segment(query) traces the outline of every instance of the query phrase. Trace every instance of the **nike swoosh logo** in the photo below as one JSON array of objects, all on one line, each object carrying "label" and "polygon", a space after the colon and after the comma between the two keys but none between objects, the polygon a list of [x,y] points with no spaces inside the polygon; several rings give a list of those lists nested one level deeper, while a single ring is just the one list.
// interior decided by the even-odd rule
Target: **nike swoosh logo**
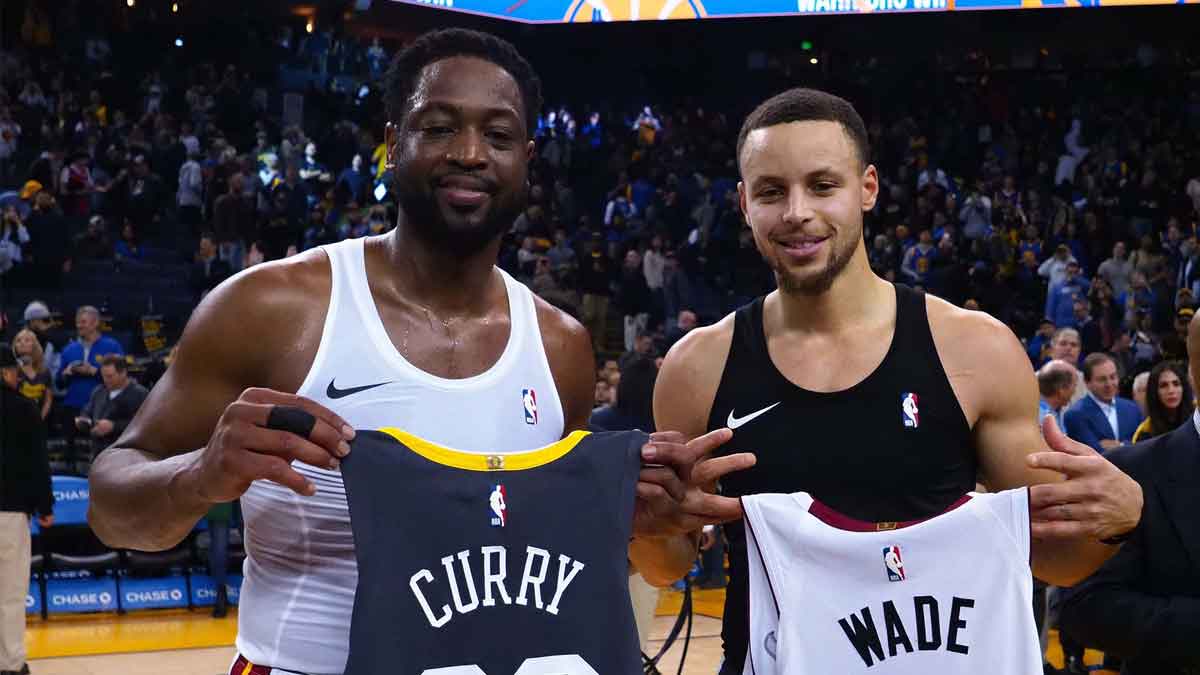
[{"label": "nike swoosh logo", "polygon": [[338,389],[335,385],[335,380],[331,380],[326,390],[326,394],[329,399],[338,399],[392,383],[386,382],[343,389]]},{"label": "nike swoosh logo", "polygon": [[774,404],[755,412],[740,418],[735,417],[733,409],[730,412],[727,421],[727,425],[731,430],[736,429],[748,423],[758,417],[768,412],[782,402],[778,402]]}]

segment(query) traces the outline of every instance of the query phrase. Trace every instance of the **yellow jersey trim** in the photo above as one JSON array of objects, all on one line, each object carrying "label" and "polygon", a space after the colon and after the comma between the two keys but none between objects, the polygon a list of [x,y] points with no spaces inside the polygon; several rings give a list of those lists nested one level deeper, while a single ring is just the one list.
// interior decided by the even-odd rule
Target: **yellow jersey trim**
[{"label": "yellow jersey trim", "polygon": [[465,470],[478,471],[515,471],[531,469],[551,463],[563,457],[573,450],[590,432],[579,430],[573,432],[563,439],[545,447],[534,450],[503,454],[472,453],[444,447],[394,427],[385,427],[377,430],[392,437],[403,444],[413,452],[431,461],[442,465]]}]

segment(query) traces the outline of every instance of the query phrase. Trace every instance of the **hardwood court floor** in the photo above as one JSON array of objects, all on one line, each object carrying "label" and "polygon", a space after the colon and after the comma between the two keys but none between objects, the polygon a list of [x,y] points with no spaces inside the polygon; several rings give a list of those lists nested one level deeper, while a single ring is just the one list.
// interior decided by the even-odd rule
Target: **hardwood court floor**
[{"label": "hardwood court floor", "polygon": [[[236,613],[222,620],[213,619],[204,611],[172,611],[144,612],[125,616],[99,615],[31,621],[26,637],[33,675],[225,675],[235,654],[232,647],[237,625]],[[684,672],[689,675],[714,675],[721,659],[720,619],[724,598],[724,590],[696,591],[694,600],[695,616]],[[662,592],[647,652],[653,655],[658,652],[679,608],[682,595],[672,592]],[[684,643],[681,638],[663,658],[660,669],[664,675],[675,675]],[[1051,631],[1049,661],[1059,667],[1063,664],[1056,633]],[[1100,663],[1100,654],[1089,651],[1086,660],[1088,664]],[[1112,671],[1093,671],[1101,675]]]}]

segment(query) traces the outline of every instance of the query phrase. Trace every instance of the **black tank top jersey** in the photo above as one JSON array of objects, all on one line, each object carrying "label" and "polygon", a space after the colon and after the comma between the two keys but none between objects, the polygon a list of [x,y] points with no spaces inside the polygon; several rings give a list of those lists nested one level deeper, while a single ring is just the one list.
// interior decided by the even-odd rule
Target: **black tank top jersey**
[{"label": "black tank top jersey", "polygon": [[[737,427],[721,453],[754,452],[757,465],[722,479],[722,493],[731,496],[804,491],[843,514],[868,522],[901,521],[927,518],[942,512],[975,485],[977,461],[969,425],[943,369],[929,329],[924,293],[896,284],[897,312],[893,341],[880,365],[858,384],[838,392],[823,393],[804,390],[783,377],[769,356],[763,325],[763,297],[736,311],[732,344],[710,414],[708,428]],[[722,674],[741,674],[747,645],[748,613],[745,536],[742,523],[731,523],[725,528],[730,550],[731,579],[727,592],[723,631],[726,659]]]},{"label": "black tank top jersey", "polygon": [[395,429],[359,432],[342,467],[355,543],[358,577],[345,675],[417,675],[446,668],[496,675],[559,673],[570,675],[631,675],[641,672],[639,643],[628,588],[627,555],[642,446],[648,438],[643,432],[576,433],[544,449],[507,455],[485,455],[448,450]]}]

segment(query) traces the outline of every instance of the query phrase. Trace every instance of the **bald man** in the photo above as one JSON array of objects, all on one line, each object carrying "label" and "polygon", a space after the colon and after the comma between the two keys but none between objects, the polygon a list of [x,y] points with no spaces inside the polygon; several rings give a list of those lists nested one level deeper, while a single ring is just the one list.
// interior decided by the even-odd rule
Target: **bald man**
[{"label": "bald man", "polygon": [[[1106,457],[1141,483],[1144,494],[1143,518],[1119,552],[1084,582],[1064,592],[1059,625],[1083,644],[1125,659],[1122,675],[1159,675],[1200,672],[1200,650],[1196,650],[1196,636],[1200,634],[1200,527],[1200,427],[1200,412],[1190,421],[1171,433],[1141,443],[1109,452]],[[1193,318],[1189,325],[1187,344],[1192,382],[1200,381],[1200,318]]]},{"label": "bald man", "polygon": [[1050,360],[1037,373],[1037,377],[1040,395],[1039,410],[1039,421],[1049,415],[1054,417],[1059,429],[1064,428],[1062,414],[1070,405],[1077,386],[1077,368],[1063,360]]}]

